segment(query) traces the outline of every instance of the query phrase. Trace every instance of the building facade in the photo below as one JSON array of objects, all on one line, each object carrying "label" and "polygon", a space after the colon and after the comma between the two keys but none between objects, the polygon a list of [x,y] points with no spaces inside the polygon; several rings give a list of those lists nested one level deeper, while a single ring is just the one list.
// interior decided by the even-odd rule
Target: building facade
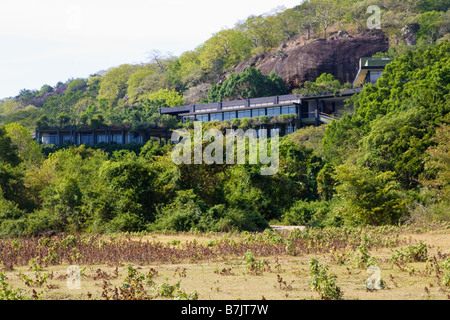
[{"label": "building facade", "polygon": [[353,83],[353,87],[361,86],[367,83],[375,84],[380,77],[386,66],[392,60],[385,58],[361,58],[360,61],[359,70],[357,74]]},{"label": "building facade", "polygon": [[231,122],[235,119],[260,119],[264,117],[265,121],[260,121],[259,129],[276,129],[282,135],[289,134],[304,126],[313,125],[317,126],[323,123],[329,123],[334,119],[338,119],[346,110],[345,101],[362,90],[361,86],[367,83],[375,83],[381,76],[383,70],[390,60],[382,58],[361,58],[358,72],[352,87],[356,89],[343,90],[337,94],[327,93],[315,95],[286,95],[222,102],[184,106],[173,108],[163,108],[159,110],[160,114],[165,114],[176,116],[184,123],[188,121],[206,121]]},{"label": "building facade", "polygon": [[156,128],[148,130],[132,131],[129,128],[123,127],[103,126],[99,128],[69,126],[63,128],[53,127],[41,128],[37,128],[35,132],[35,138],[40,144],[49,145],[94,145],[103,143],[106,144],[128,144],[132,143],[145,144],[152,137],[168,141],[170,138],[170,133],[168,129],[162,128]]},{"label": "building facade", "polygon": [[[184,123],[192,121],[200,121],[209,122],[213,121],[233,123],[233,119],[252,119],[253,126],[257,129],[275,129],[281,135],[290,134],[302,127],[312,125],[318,126],[338,118],[346,111],[345,101],[363,89],[357,88],[342,91],[337,94],[327,93],[312,95],[286,95],[193,105],[159,109],[159,113],[175,116]],[[146,143],[152,136],[159,139],[169,141],[171,134],[169,129],[157,128],[134,132],[124,126],[120,127],[105,126],[98,128],[85,127],[81,128],[72,126],[63,128],[51,127],[43,129],[36,129],[35,138],[41,144],[70,145],[93,145],[102,143],[113,144]],[[381,58],[361,58],[358,72],[352,87],[359,87],[367,83],[375,83],[390,60]]]},{"label": "building facade", "polygon": [[312,125],[318,126],[323,123],[327,123],[343,114],[345,110],[345,100],[362,89],[352,89],[350,90],[345,90],[336,95],[330,94],[325,94],[308,96],[292,95],[287,95],[250,99],[185,106],[173,108],[163,108],[158,111],[162,114],[167,114],[178,117],[184,123],[191,121],[201,121],[208,122],[212,121],[232,123],[234,119],[258,119],[253,123],[260,123],[258,129],[274,129],[278,131],[280,135],[284,135],[292,133],[303,126]]}]

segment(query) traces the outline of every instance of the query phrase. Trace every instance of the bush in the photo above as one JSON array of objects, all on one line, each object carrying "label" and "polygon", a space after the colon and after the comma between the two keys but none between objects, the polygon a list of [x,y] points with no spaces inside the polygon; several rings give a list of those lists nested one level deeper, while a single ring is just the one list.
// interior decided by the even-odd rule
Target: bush
[{"label": "bush", "polygon": [[162,230],[189,231],[193,230],[225,232],[237,230],[256,231],[260,231],[268,227],[267,221],[258,213],[254,210],[249,209],[247,210],[235,208],[228,208],[222,204],[210,208],[191,190],[179,191],[176,198],[172,202],[161,209],[155,222],[148,225],[148,230]]},{"label": "bush", "polygon": [[322,300],[340,300],[344,294],[341,290],[336,284],[336,280],[337,276],[333,274],[328,274],[329,266],[325,264],[321,265],[317,259],[313,258],[309,261],[310,277],[310,282],[312,289],[319,293]]},{"label": "bush", "polygon": [[6,282],[7,277],[4,273],[0,273],[0,300],[23,300],[27,299],[23,290],[19,288],[13,288],[10,284]]},{"label": "bush", "polygon": [[142,219],[137,214],[133,213],[126,212],[117,214],[114,218],[107,223],[106,227],[106,231],[112,233],[120,231],[125,232],[141,231],[145,228]]},{"label": "bush", "polygon": [[347,224],[360,225],[377,225],[396,224],[406,212],[406,206],[401,194],[399,184],[395,179],[395,174],[392,172],[381,172],[373,171],[367,167],[351,165],[341,165],[336,168],[336,174],[334,178],[337,182],[337,197],[344,200],[342,207],[336,209],[341,215]]},{"label": "bush", "polygon": [[27,235],[27,226],[26,219],[21,218],[23,219],[17,219],[15,220],[11,219],[5,220],[0,223],[0,237],[18,237],[22,236]]},{"label": "bush", "polygon": [[149,225],[149,230],[166,230],[185,231],[189,231],[197,226],[206,210],[206,206],[191,189],[186,191],[178,191],[176,197],[172,202],[161,209],[157,215],[155,223]]},{"label": "bush", "polygon": [[408,246],[399,250],[395,250],[391,258],[391,262],[395,263],[402,264],[410,262],[424,262],[428,260],[428,249],[427,251],[428,246],[425,243],[421,242],[419,244],[415,245]]},{"label": "bush", "polygon": [[11,201],[4,199],[1,192],[1,187],[0,190],[0,222],[5,219],[17,219],[23,216],[24,212],[20,209],[19,209],[18,205]]},{"label": "bush", "polygon": [[309,202],[302,200],[298,200],[300,201],[295,202],[291,208],[283,215],[282,220],[282,224],[293,225],[310,225],[317,219],[314,219],[315,215],[318,214],[322,216],[326,215],[329,211],[329,207],[327,202],[321,202],[317,201],[313,202]]},{"label": "bush", "polygon": [[220,219],[216,222],[212,228],[212,231],[223,232],[242,230],[249,231],[261,231],[265,229],[269,226],[266,220],[260,214],[253,210],[247,210],[232,208],[225,211]]},{"label": "bush", "polygon": [[57,215],[51,213],[44,210],[36,211],[27,216],[25,223],[26,223],[25,228],[24,234],[29,235],[37,235],[40,233],[51,230],[58,231],[64,231],[64,225]]}]

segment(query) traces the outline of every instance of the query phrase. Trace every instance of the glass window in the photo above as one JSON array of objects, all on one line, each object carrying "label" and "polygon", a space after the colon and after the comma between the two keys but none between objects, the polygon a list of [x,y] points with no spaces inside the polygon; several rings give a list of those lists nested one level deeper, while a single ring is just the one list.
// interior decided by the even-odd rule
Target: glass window
[{"label": "glass window", "polygon": [[266,109],[264,108],[260,109],[253,109],[252,112],[252,117],[263,116],[267,115],[266,114]]},{"label": "glass window", "polygon": [[381,71],[370,71],[369,74],[369,81],[373,84],[375,84],[377,82],[378,78],[382,77],[381,76],[382,71],[381,73]]},{"label": "glass window", "polygon": [[236,117],[236,112],[232,111],[234,112],[224,112],[224,120],[228,120],[235,119]]},{"label": "glass window", "polygon": [[93,145],[94,143],[94,138],[93,134],[80,134],[80,144]]},{"label": "glass window", "polygon": [[73,144],[74,140],[73,142],[73,136],[71,135],[63,135],[62,138],[63,144]]},{"label": "glass window", "polygon": [[267,115],[269,116],[273,116],[280,115],[280,107],[273,107],[271,108],[267,108]]},{"label": "glass window", "polygon": [[130,143],[141,143],[141,136],[137,133],[129,133],[127,136],[127,141],[125,142]]},{"label": "glass window", "polygon": [[196,120],[201,121],[209,121],[209,115],[207,114],[203,115],[198,115],[196,116]]},{"label": "glass window", "polygon": [[119,144],[122,144],[123,142],[122,134],[113,134],[111,137],[111,142]]},{"label": "glass window", "polygon": [[272,130],[276,130],[274,131],[278,133],[278,136],[280,136],[280,128],[271,128],[270,131],[270,136],[273,137],[276,135],[274,134],[273,134]]},{"label": "glass window", "polygon": [[281,108],[281,114],[292,114],[296,113],[296,107],[294,106],[284,106],[282,107]]},{"label": "glass window", "polygon": [[106,143],[108,142],[107,135],[105,134],[100,134],[102,135],[98,135],[96,136],[97,142],[98,143]]},{"label": "glass window", "polygon": [[286,134],[290,134],[294,132],[295,132],[295,127],[293,125],[290,125],[286,126]]},{"label": "glass window", "polygon": [[59,144],[58,138],[57,134],[49,134],[45,133],[43,134],[42,135],[42,142],[44,145],[53,144]]},{"label": "glass window", "polygon": [[297,112],[297,108],[294,104],[294,106],[289,106],[289,114],[296,114]]},{"label": "glass window", "polygon": [[210,116],[210,120],[213,121],[222,121],[223,119],[223,114],[221,113],[211,113]]},{"label": "glass window", "polygon": [[245,110],[241,111],[238,111],[238,118],[250,118],[251,116],[251,110]]}]

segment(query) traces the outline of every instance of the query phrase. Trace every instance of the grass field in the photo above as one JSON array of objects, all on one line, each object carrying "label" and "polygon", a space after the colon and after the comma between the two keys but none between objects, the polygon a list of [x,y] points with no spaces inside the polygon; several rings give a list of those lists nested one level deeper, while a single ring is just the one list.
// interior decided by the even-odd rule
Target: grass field
[{"label": "grass field", "polygon": [[[326,273],[342,293],[340,299],[382,300],[402,300],[419,299],[446,300],[450,298],[450,225],[443,223],[424,226],[415,225],[392,227],[313,230],[282,232],[267,231],[260,233],[202,234],[198,233],[123,234],[110,236],[78,235],[58,235],[50,237],[0,240],[1,277],[0,286],[0,296],[4,299],[114,299],[152,299],[253,300],[320,299],[325,297],[311,287],[311,258],[317,259],[322,266],[327,265]],[[365,282],[372,275],[367,271],[370,265],[378,265],[380,272],[381,288],[369,290]],[[69,265],[76,265],[79,269],[79,281],[74,274],[67,274]],[[81,288],[73,288],[78,282]]]}]

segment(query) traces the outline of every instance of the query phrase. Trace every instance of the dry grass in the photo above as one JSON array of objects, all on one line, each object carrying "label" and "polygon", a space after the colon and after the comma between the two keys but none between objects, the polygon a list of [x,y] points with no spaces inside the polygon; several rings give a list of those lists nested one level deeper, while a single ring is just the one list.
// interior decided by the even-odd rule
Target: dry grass
[{"label": "dry grass", "polygon": [[[450,254],[450,233],[447,225],[438,225],[431,228],[398,228],[391,230],[376,229],[366,230],[355,237],[343,239],[341,234],[323,241],[323,236],[316,234],[310,236],[272,233],[254,234],[161,234],[116,236],[112,238],[94,237],[90,244],[83,244],[80,237],[74,246],[59,250],[68,251],[75,249],[83,256],[77,261],[68,261],[68,255],[51,263],[43,263],[42,257],[49,254],[52,244],[63,243],[64,237],[55,238],[43,248],[36,249],[37,239],[16,239],[16,246],[24,245],[20,250],[13,251],[12,240],[4,240],[0,244],[0,257],[3,263],[3,272],[7,277],[6,282],[13,287],[26,290],[30,299],[34,289],[41,299],[101,299],[106,280],[108,288],[121,288],[127,275],[127,263],[132,263],[139,274],[147,274],[151,269],[154,275],[152,285],[143,285],[149,293],[163,283],[173,284],[179,281],[184,292],[189,293],[196,291],[200,300],[233,300],[237,299],[254,300],[319,299],[319,295],[310,288],[308,261],[313,257],[330,266],[330,271],[338,276],[336,282],[344,293],[343,299],[382,300],[436,299],[445,300],[450,299],[450,287],[441,286],[442,274],[437,274],[432,263],[434,257],[439,266]],[[369,276],[366,266],[357,266],[354,262],[358,244],[357,239],[367,234],[372,242],[367,253],[377,261],[385,285],[384,289],[368,291],[364,283]],[[395,250],[414,245],[420,242],[427,244],[429,261],[404,263],[401,268],[389,261]],[[38,272],[49,277],[41,288],[35,285],[27,286],[20,274],[26,274],[31,280],[36,278],[28,263],[32,254],[43,268]],[[67,289],[67,266],[74,264],[84,268],[81,278],[81,289]],[[247,250],[251,250],[257,262],[261,262],[259,273],[249,267],[243,255]],[[138,259],[134,252],[142,254],[155,253],[154,259]],[[122,252],[126,253],[120,259],[114,258]],[[337,254],[343,256],[342,261],[336,261]],[[99,255],[104,261],[87,255]],[[15,261],[12,266],[4,261]],[[166,298],[154,295],[155,299]],[[332,246],[337,248],[333,255]],[[101,250],[108,250],[100,255]]]}]

